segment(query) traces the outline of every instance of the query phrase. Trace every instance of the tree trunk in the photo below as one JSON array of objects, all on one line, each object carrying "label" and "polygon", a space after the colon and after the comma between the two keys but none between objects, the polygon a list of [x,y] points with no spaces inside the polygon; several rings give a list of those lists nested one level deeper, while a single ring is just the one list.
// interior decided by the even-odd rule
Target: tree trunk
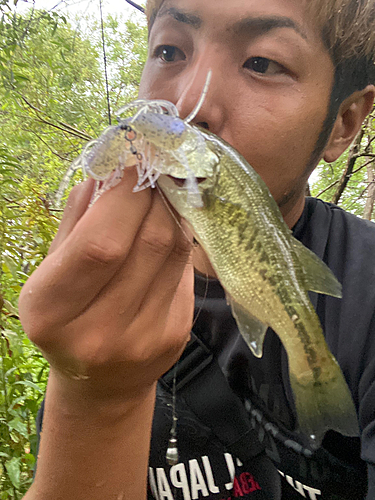
[{"label": "tree trunk", "polygon": [[372,163],[371,163],[367,165],[368,184],[369,182],[368,190],[368,194],[364,211],[363,216],[364,219],[371,220],[374,207],[375,197],[375,176],[373,167]]},{"label": "tree trunk", "polygon": [[337,205],[348,183],[353,172],[354,166],[357,160],[359,151],[364,134],[365,132],[363,127],[359,132],[355,141],[350,150],[347,163],[346,164],[346,168],[340,179],[335,193],[332,198],[331,202]]}]

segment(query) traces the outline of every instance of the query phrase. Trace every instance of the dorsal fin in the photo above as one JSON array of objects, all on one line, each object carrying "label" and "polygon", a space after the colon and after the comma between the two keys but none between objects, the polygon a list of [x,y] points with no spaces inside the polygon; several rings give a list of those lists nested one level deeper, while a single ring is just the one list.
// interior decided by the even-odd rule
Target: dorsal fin
[{"label": "dorsal fin", "polygon": [[307,290],[339,298],[342,298],[342,289],[341,285],[327,265],[310,250],[297,240],[296,239],[293,243],[303,274],[302,275],[302,279]]}]

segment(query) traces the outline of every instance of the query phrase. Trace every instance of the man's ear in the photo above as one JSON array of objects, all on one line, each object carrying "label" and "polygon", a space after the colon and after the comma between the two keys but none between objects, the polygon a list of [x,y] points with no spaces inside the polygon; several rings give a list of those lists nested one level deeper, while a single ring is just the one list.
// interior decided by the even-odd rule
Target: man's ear
[{"label": "man's ear", "polygon": [[372,84],[363,89],[354,93],[344,100],[340,107],[334,126],[327,144],[325,148],[323,157],[326,162],[332,162],[338,159],[340,155],[344,152],[354,139],[360,128],[363,121],[372,109],[375,97],[375,88]]}]

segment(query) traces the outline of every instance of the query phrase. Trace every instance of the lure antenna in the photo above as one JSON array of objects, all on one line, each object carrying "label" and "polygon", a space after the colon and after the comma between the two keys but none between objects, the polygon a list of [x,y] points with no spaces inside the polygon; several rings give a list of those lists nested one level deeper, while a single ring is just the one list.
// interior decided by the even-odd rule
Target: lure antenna
[{"label": "lure antenna", "polygon": [[183,120],[186,123],[190,123],[196,116],[200,110],[203,104],[207,94],[211,79],[212,73],[212,72],[211,68],[208,72],[203,90],[198,102],[193,110],[188,116],[188,117]]},{"label": "lure antenna", "polygon": [[126,2],[137,9],[144,14],[145,13],[145,9],[131,0],[125,0]]}]

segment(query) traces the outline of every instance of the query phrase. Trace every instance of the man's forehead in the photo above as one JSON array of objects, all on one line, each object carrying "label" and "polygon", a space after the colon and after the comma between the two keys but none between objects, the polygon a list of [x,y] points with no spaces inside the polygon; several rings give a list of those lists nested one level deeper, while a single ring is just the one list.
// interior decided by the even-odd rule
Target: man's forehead
[{"label": "man's forehead", "polygon": [[[270,2],[271,9],[267,9],[265,14],[260,13],[263,9],[261,8],[259,14],[255,15],[247,15],[247,11],[246,6],[254,2],[249,2],[249,4],[245,0],[233,10],[233,5],[229,7],[225,5],[226,9],[232,18],[232,23],[227,24],[227,30],[237,34],[253,32],[255,34],[259,34],[266,33],[278,28],[290,28],[300,35],[305,40],[309,39],[302,18],[298,19],[295,15],[295,9],[292,9],[292,16],[276,13],[280,10],[279,5],[284,2]],[[197,29],[202,26],[203,20],[199,13],[200,9],[200,4],[194,1],[185,0],[182,2],[171,0],[149,0],[147,5],[149,8],[148,12],[149,26],[152,26],[156,18],[160,18],[169,17],[177,21]],[[272,11],[272,5],[278,7]],[[295,0],[290,0],[289,4]],[[237,15],[233,13],[237,10]],[[238,15],[238,9],[241,15]]]},{"label": "man's forehead", "polygon": [[162,4],[167,4],[172,7],[175,3],[177,3],[172,0],[147,0],[146,11],[147,16],[149,21],[151,16],[156,14],[159,10],[161,8]]},{"label": "man's forehead", "polygon": [[199,28],[202,24],[202,20],[199,16],[186,12],[180,10],[174,7],[164,3],[161,7],[158,12],[157,17],[160,17],[168,15],[180,22],[190,25],[195,28]]}]

